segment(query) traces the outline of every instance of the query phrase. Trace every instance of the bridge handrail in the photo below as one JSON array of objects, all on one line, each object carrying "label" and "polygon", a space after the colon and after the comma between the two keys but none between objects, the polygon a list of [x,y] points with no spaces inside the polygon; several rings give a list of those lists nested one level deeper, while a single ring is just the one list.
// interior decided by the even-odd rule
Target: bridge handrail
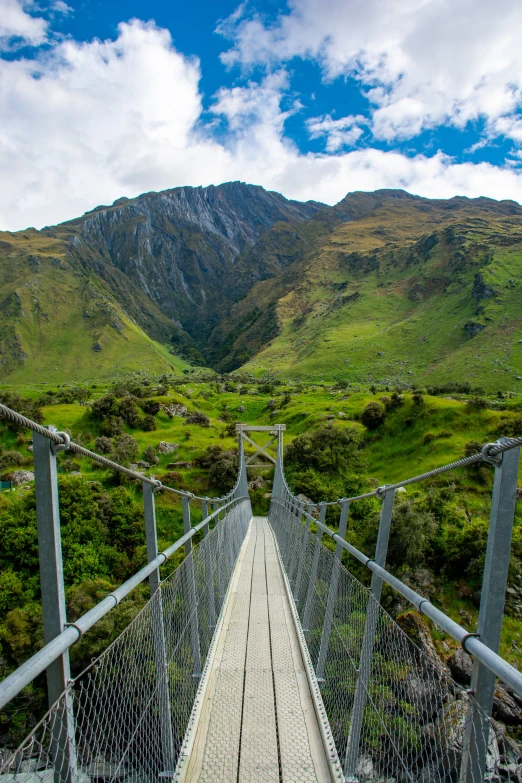
[{"label": "bridge handrail", "polygon": [[162,484],[159,480],[145,476],[73,442],[66,433],[50,430],[0,403],[0,417],[30,429],[51,441],[57,446],[61,447],[97,462],[109,468],[151,485],[158,491],[166,491],[192,499],[205,501],[226,499],[232,496],[237,488],[240,478],[239,474],[235,485],[231,491],[224,496],[213,498],[196,495],[188,491],[178,489]]},{"label": "bridge handrail", "polygon": [[[433,605],[429,600],[415,591],[348,542],[315,517],[303,511],[300,516],[307,518],[372,572],[376,574],[385,582],[405,598],[421,613],[427,616],[438,626],[462,646],[465,651],[473,655],[502,680],[513,687],[518,694],[522,695],[522,674],[477,638]],[[272,498],[272,502],[285,508],[285,504],[276,498]]]},{"label": "bridge handrail", "polygon": [[[485,443],[480,452],[416,476],[401,481],[396,483],[383,485],[370,492],[350,497],[340,498],[334,501],[323,501],[312,504],[329,506],[338,505],[372,497],[382,497],[383,493],[413,484],[443,473],[479,462],[484,462],[492,464],[499,464],[497,457],[504,452],[522,445],[522,436],[515,438],[502,438],[502,442],[490,443]],[[281,475],[285,487],[292,497],[296,497],[289,487],[283,471]]]},{"label": "bridge handrail", "polygon": [[82,637],[85,632],[116,606],[133,590],[197,533],[219,514],[230,506],[244,500],[248,500],[248,496],[235,498],[208,516],[161,553],[121,585],[109,594],[99,603],[73,623],[69,623],[67,628],[20,666],[0,683],[0,710],[8,703],[27,685],[46,669],[54,661]]}]

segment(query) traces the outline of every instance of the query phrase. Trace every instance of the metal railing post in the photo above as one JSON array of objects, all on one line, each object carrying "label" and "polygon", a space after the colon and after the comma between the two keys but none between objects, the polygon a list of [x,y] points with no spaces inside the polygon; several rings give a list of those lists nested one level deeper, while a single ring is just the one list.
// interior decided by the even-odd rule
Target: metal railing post
[{"label": "metal railing post", "polygon": [[[203,527],[203,536],[204,540],[203,544],[205,552],[205,566],[208,596],[209,622],[210,629],[214,631],[216,624],[216,612],[214,586],[214,577],[213,573],[211,551],[209,543],[206,539],[209,533],[209,524],[208,521]],[[202,499],[201,503],[202,507],[202,517],[204,521],[208,516],[208,499]]]},{"label": "metal railing post", "polygon": [[[341,543],[336,542],[335,558],[330,582],[322,634],[321,643],[316,671],[316,677],[319,682],[324,682],[324,668],[329,646],[331,630],[341,568],[343,548]],[[338,536],[344,540],[346,533],[348,516],[350,503],[346,502],[342,504],[338,529]]]},{"label": "metal railing post", "polygon": [[[365,627],[361,650],[358,673],[346,750],[344,773],[347,781],[353,780],[355,776],[359,750],[360,737],[367,696],[367,690],[370,677],[371,665],[378,614],[378,605],[380,600],[382,588],[382,578],[373,572],[367,607]],[[395,490],[386,491],[383,487],[384,495],[380,518],[374,561],[378,566],[385,567],[392,518]]]},{"label": "metal railing post", "polygon": [[[63,632],[67,623],[64,585],[56,458],[56,447],[44,436],[35,432],[33,436],[33,446],[41,593],[45,644],[49,643]],[[75,783],[78,774],[72,694],[69,690],[63,698],[52,729],[53,739],[54,783]],[[70,682],[70,668],[69,653],[67,649],[47,667],[47,683],[49,706],[53,705],[66,690]]]},{"label": "metal railing post", "polygon": [[[488,536],[477,629],[477,634],[481,641],[496,653],[499,649],[510,557],[520,456],[520,447],[502,453],[496,460]],[[484,779],[490,727],[489,719],[492,711],[496,677],[494,673],[474,658],[471,686],[474,697],[469,703],[460,775],[460,780],[465,783]]]},{"label": "metal railing post", "polygon": [[299,563],[294,592],[294,600],[296,603],[300,600],[299,597],[301,583],[308,542],[308,532],[310,529],[310,524],[311,522],[310,517],[313,505],[308,503],[307,510],[308,515],[306,519],[306,523],[303,533],[299,556]]},{"label": "metal railing post", "polygon": [[[201,675],[201,658],[199,638],[198,615],[196,591],[195,584],[194,565],[192,555],[192,538],[185,543],[185,550],[186,556],[189,560],[188,573],[188,603],[190,615],[191,633],[191,647],[194,667],[193,676],[198,677]],[[182,503],[184,530],[184,534],[188,533],[191,529],[190,498],[185,495],[182,498]]]},{"label": "metal railing post", "polygon": [[[163,598],[160,586],[161,581],[159,566],[149,576],[149,580],[151,599],[158,592],[156,599],[152,601],[152,628],[158,686],[157,690],[158,694],[161,731],[161,747],[163,755],[164,771],[174,770],[175,760],[174,743],[172,729],[168,668],[163,609]],[[154,494],[155,488],[147,482],[142,483],[143,493],[147,554],[149,564],[158,557],[156,518]]]},{"label": "metal railing post", "polygon": [[[309,626],[315,588],[315,584],[320,556],[321,544],[323,532],[322,528],[318,525],[317,529],[316,538],[312,563],[304,612],[302,622],[303,632],[307,633],[311,630]],[[326,504],[320,504],[320,512],[319,521],[324,523],[327,508]]]}]

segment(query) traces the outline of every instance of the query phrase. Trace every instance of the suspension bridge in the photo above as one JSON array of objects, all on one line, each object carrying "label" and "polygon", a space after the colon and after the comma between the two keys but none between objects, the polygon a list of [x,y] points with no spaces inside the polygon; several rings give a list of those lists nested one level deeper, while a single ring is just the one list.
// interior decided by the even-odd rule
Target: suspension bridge
[{"label": "suspension bridge", "polygon": [[[491,716],[496,680],[522,698],[522,674],[498,655],[508,572],[522,438],[501,439],[469,457],[418,476],[331,504],[310,502],[294,495],[286,482],[283,465],[284,424],[261,428],[238,424],[239,471],[235,487],[224,497],[210,499],[166,486],[73,443],[66,433],[42,426],[0,404],[0,416],[32,430],[45,646],[0,683],[0,710],[45,671],[50,709],[19,747],[0,759],[0,783],[146,783],[164,780],[212,783],[254,781],[339,781],[364,783],[522,781],[522,752]],[[396,489],[478,462],[489,464],[494,473],[489,530],[477,629],[462,627],[385,568]],[[75,622],[68,622],[65,609],[56,456],[61,449],[78,453],[142,482],[148,564]],[[458,685],[437,657],[415,643],[380,605],[383,583],[462,646],[474,658],[471,688]],[[150,585],[150,599],[131,623],[86,670],[71,680],[69,649],[146,578]],[[352,501],[373,496],[382,501],[376,551],[363,554],[346,540]],[[156,492],[171,492],[181,497],[185,534],[164,551],[158,553],[154,502]],[[248,492],[247,470],[274,463],[275,473],[268,517],[253,517]],[[186,556],[171,575],[162,580],[160,567],[182,547]],[[354,559],[371,571],[371,586],[367,589],[348,569]],[[327,506],[338,508],[337,527],[325,523]],[[200,503],[203,521],[192,525],[191,508]],[[270,441],[260,445],[255,441],[265,433]],[[247,457],[245,445],[257,451]]]}]

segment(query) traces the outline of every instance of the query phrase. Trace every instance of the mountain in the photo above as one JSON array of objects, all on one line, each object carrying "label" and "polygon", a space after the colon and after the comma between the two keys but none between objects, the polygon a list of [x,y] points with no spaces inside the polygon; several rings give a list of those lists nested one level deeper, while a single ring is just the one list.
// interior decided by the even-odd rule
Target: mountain
[{"label": "mountain", "polygon": [[[203,365],[208,333],[232,304],[259,278],[259,270],[242,269],[239,281],[234,261],[266,231],[279,222],[298,223],[313,216],[324,205],[295,202],[256,186],[236,182],[202,188],[182,187],[160,193],[149,193],[132,200],[120,198],[111,206],[101,206],[72,221],[42,231],[0,232],[0,377],[16,383],[36,375],[43,379],[75,380],[107,376],[122,371],[144,367],[157,372],[188,367],[173,354]],[[276,262],[269,273],[281,271]]]},{"label": "mountain", "polygon": [[522,207],[515,202],[460,198],[433,201],[396,190],[350,193],[333,208],[314,202],[300,203],[252,185],[233,182],[205,188],[183,187],[102,206],[59,226],[0,234],[0,378],[12,383],[35,379],[57,381],[112,377],[115,373],[142,368],[155,372],[186,369],[189,362],[229,372],[241,366],[259,376],[269,371],[287,377],[332,380],[435,383],[467,379],[492,391],[522,387],[522,311],[520,303],[522,268]]},{"label": "mountain", "polygon": [[[514,202],[456,197],[448,200],[428,200],[399,191],[385,190],[372,193],[351,193],[334,208],[321,211],[296,230],[292,250],[294,260],[276,277],[257,283],[210,335],[214,366],[228,370],[239,364],[258,375],[270,372],[287,377],[361,381],[442,383],[453,380],[468,380],[489,390],[522,389],[522,207]],[[276,227],[262,237],[265,249],[278,243]]]}]

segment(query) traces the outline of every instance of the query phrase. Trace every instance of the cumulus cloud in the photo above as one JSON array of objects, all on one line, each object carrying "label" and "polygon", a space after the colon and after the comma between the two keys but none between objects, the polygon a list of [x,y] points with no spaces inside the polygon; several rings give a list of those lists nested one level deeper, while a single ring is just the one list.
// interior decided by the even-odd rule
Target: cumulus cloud
[{"label": "cumulus cloud", "polygon": [[100,203],[109,203],[123,195],[131,197],[148,190],[159,190],[182,185],[208,185],[238,179],[276,190],[291,198],[335,203],[351,190],[371,190],[383,187],[400,187],[429,197],[449,197],[457,194],[522,200],[522,173],[515,165],[459,164],[440,152],[430,157],[369,149],[342,151],[351,132],[354,140],[363,121],[356,115],[333,120],[329,114],[314,118],[309,125],[310,132],[327,139],[327,154],[303,154],[284,132],[289,116],[302,109],[289,92],[290,77],[284,68],[273,69],[261,80],[219,90],[210,109],[214,119],[204,123],[199,85],[200,63],[175,49],[168,31],[137,20],[120,25],[116,40],[81,42],[61,39],[44,48],[35,59],[0,59],[0,166],[3,173],[0,190],[0,228],[13,230],[51,224],[77,216]]},{"label": "cumulus cloud", "polygon": [[[233,40],[233,47],[222,56],[227,65],[239,65],[244,69],[261,64],[269,68],[276,67],[297,57],[314,59],[321,64],[325,81],[348,76],[358,79],[374,108],[373,128],[376,138],[389,140],[414,137],[423,129],[449,124],[462,128],[469,122],[485,118],[489,131],[494,133],[499,119],[511,116],[522,104],[522,48],[519,41],[522,24],[522,4],[516,0],[410,0],[289,0],[289,10],[269,23],[257,16],[245,16],[246,7],[220,25],[219,31]],[[505,132],[518,141],[519,134],[517,125],[505,123]]]},{"label": "cumulus cloud", "polygon": [[351,115],[337,119],[333,119],[330,114],[325,116],[309,118],[306,123],[311,138],[326,137],[326,148],[328,152],[336,152],[343,147],[348,146],[353,146],[363,134],[363,128],[359,126],[366,123],[366,119],[361,115]]},{"label": "cumulus cloud", "polygon": [[33,16],[28,12],[34,9],[34,3],[30,0],[0,0],[0,49],[8,49],[17,44],[39,45],[46,40],[48,24],[43,18]]}]

